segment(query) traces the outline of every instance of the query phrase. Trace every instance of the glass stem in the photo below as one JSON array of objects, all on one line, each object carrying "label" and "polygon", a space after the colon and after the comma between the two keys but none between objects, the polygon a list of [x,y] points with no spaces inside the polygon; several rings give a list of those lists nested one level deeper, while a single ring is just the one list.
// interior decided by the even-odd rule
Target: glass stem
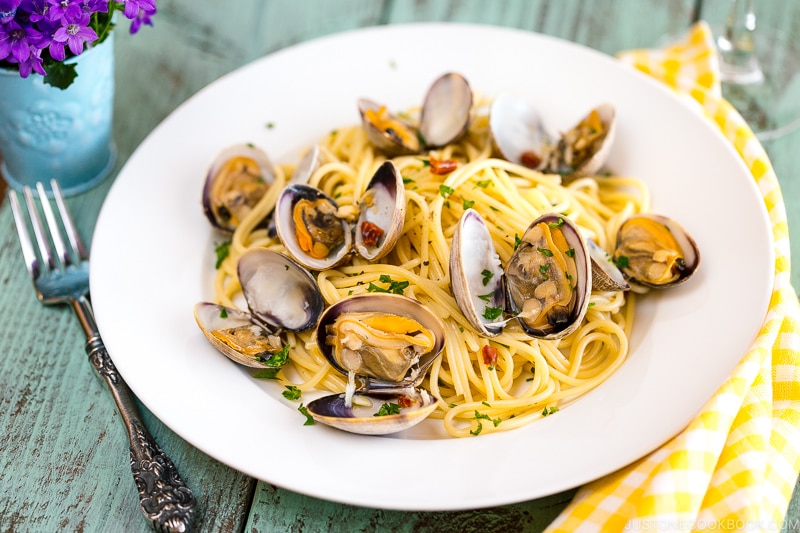
[{"label": "glass stem", "polygon": [[726,21],[725,29],[717,38],[717,44],[720,54],[720,65],[722,81],[731,83],[746,84],[762,83],[765,78],[756,56],[754,40],[754,34],[756,27],[756,19],[752,0],[733,0]]}]

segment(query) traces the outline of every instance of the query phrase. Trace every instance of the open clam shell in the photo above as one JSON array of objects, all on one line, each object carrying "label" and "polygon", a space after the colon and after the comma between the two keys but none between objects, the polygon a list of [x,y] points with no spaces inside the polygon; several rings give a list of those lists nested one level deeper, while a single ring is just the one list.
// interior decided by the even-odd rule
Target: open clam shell
[{"label": "open clam shell", "polygon": [[357,105],[367,137],[376,148],[391,156],[416,154],[430,148],[442,147],[457,140],[466,133],[470,122],[473,98],[472,91],[466,79],[461,74],[449,72],[444,74],[435,80],[426,93],[421,111],[419,128],[389,112],[386,107],[366,98],[359,99]]},{"label": "open clam shell", "polygon": [[505,323],[502,313],[505,307],[503,283],[503,269],[490,234],[482,217],[475,210],[470,208],[464,212],[456,228],[452,241],[449,265],[452,292],[465,317],[475,329],[485,336],[492,337],[499,335],[502,331]]},{"label": "open clam shell", "polygon": [[202,193],[202,203],[204,212],[212,226],[224,232],[230,233],[234,231],[242,219],[248,215],[252,209],[269,189],[276,178],[272,163],[265,152],[259,148],[250,144],[238,144],[227,148],[217,155],[208,170]]},{"label": "open clam shell", "polygon": [[473,97],[471,88],[467,80],[460,74],[451,72],[443,75],[433,82],[425,98],[420,119],[420,131],[426,148],[442,147],[460,138],[466,132],[470,122]]},{"label": "open clam shell", "polygon": [[[441,320],[419,302],[405,296],[390,294],[369,294],[348,297],[328,308],[320,318],[316,334],[318,347],[333,368],[360,385],[351,397],[347,394],[330,395],[307,404],[308,413],[320,422],[348,431],[363,434],[387,434],[405,429],[421,421],[435,408],[436,400],[426,391],[418,387],[428,369],[439,355],[444,346],[444,326]],[[378,417],[358,406],[366,402],[374,409],[385,403],[395,408]]]},{"label": "open clam shell", "polygon": [[677,222],[667,217],[653,214],[641,214],[629,218],[618,229],[614,260],[620,267],[623,274],[632,285],[651,288],[668,288],[687,281],[696,271],[700,263],[700,253],[696,243],[689,233]]},{"label": "open clam shell", "polygon": [[536,108],[528,100],[506,93],[497,96],[492,103],[489,117],[491,134],[494,147],[501,157],[511,162],[539,170],[546,163],[547,153],[557,141],[547,130]]},{"label": "open clam shell", "polygon": [[361,98],[356,102],[367,137],[374,146],[389,156],[408,155],[418,153],[423,149],[415,127],[387,110],[386,107],[366,98]]},{"label": "open clam shell", "polygon": [[[343,395],[330,395],[311,401],[306,407],[307,411],[316,421],[348,432],[365,435],[385,435],[399,432],[414,426],[422,421],[436,409],[438,400],[422,389],[413,389],[405,393],[397,394],[368,394],[356,393],[353,398],[353,405],[348,408]],[[401,403],[405,406],[400,408]]]},{"label": "open clam shell", "polygon": [[531,336],[547,339],[558,339],[571,333],[579,326],[587,311],[592,288],[591,266],[587,246],[577,227],[566,217],[556,214],[547,214],[536,219],[525,232],[519,245],[506,265],[505,272],[506,301],[510,311],[516,314],[520,326]]},{"label": "open clam shell", "polygon": [[236,363],[249,367],[262,368],[269,366],[265,362],[281,349],[279,337],[255,322],[250,314],[239,310],[208,302],[200,302],[194,306],[194,317],[201,330],[210,343],[221,353]]},{"label": "open clam shell", "polygon": [[276,204],[276,227],[278,236],[290,254],[302,265],[313,270],[325,270],[343,263],[353,251],[368,261],[376,261],[390,252],[402,233],[406,208],[405,190],[401,175],[394,163],[386,160],[376,171],[358,202],[359,216],[355,224],[351,224],[339,214],[340,208],[336,202],[321,191],[308,185],[298,184],[287,186],[282,192]]},{"label": "open clam shell", "polygon": [[277,234],[289,253],[304,267],[314,270],[325,270],[336,266],[345,260],[352,246],[352,236],[349,226],[345,220],[337,216],[338,204],[319,189],[303,184],[296,184],[285,187],[277,201],[275,215]]},{"label": "open clam shell", "polygon": [[594,109],[576,125],[561,136],[556,149],[551,152],[549,160],[544,168],[545,171],[554,172],[569,176],[573,178],[596,175],[600,172],[609,156],[613,145],[616,132],[616,111],[614,106],[605,102]]},{"label": "open clam shell", "polygon": [[285,348],[280,336],[281,330],[302,331],[313,328],[322,313],[324,302],[315,281],[309,272],[289,258],[277,252],[265,249],[253,249],[242,255],[237,265],[238,273],[249,312],[207,302],[197,303],[194,308],[194,317],[202,332],[213,346],[229,359],[246,366],[258,368],[283,366],[287,359],[272,357]]}]

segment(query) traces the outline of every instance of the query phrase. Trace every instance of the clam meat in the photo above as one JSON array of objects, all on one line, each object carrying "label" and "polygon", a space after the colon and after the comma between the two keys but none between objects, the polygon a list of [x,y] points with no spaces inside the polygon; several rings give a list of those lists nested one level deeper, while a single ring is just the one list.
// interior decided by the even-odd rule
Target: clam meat
[{"label": "clam meat", "polygon": [[511,311],[516,314],[521,327],[531,335],[544,338],[560,338],[572,332],[578,327],[586,312],[591,291],[591,267],[586,245],[577,227],[562,215],[545,215],[534,221],[525,232],[518,247],[505,267],[505,284]]},{"label": "clam meat", "polygon": [[275,179],[275,174],[272,164],[264,151],[250,144],[238,144],[223,150],[214,160],[207,174],[202,194],[202,203],[205,215],[214,227],[225,232],[233,232],[239,224],[268,191]]},{"label": "clam meat", "polygon": [[647,214],[630,217],[619,227],[614,255],[614,260],[628,280],[635,285],[652,288],[667,288],[683,282],[693,275],[699,265],[700,255],[696,243],[683,227],[673,220],[660,215]]}]

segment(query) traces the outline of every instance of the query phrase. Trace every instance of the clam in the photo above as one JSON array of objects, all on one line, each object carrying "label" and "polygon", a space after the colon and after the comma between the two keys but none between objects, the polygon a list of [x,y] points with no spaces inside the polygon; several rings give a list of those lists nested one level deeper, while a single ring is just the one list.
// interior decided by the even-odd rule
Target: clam
[{"label": "clam", "polygon": [[[314,145],[307,151],[297,165],[286,185],[303,184],[307,184],[313,175],[322,164],[323,160],[322,153],[318,145]],[[273,238],[277,236],[277,231],[275,222],[274,211],[269,218],[267,229],[269,236]]]},{"label": "clam", "polygon": [[348,387],[346,393],[330,395],[314,400],[306,406],[309,414],[317,421],[353,433],[377,435],[397,432],[417,424],[435,409],[437,401],[428,391],[419,387],[428,369],[439,355],[444,345],[444,327],[441,320],[416,300],[404,296],[391,294],[367,294],[346,298],[329,307],[320,318],[316,333],[317,344],[325,357],[335,370],[348,376]]},{"label": "clam", "polygon": [[472,91],[466,79],[458,73],[446,73],[433,82],[425,97],[420,118],[419,128],[415,128],[412,124],[389,112],[386,107],[363,97],[357,103],[363,126],[368,137],[374,146],[390,156],[414,154],[419,153],[426,149],[444,146],[460,138],[468,129],[472,104]]},{"label": "clam", "polygon": [[354,224],[348,218],[348,212],[323,192],[311,186],[299,184],[288,186],[282,191],[276,206],[276,227],[278,236],[290,254],[302,265],[313,270],[323,270],[332,268],[346,260],[353,251],[369,261],[378,260],[391,251],[402,231],[405,214],[405,189],[398,168],[390,161],[386,161],[378,168],[358,203],[358,217]]},{"label": "clam", "polygon": [[518,247],[509,259],[503,271],[499,269],[500,261],[484,222],[477,212],[467,209],[459,222],[451,246],[450,268],[452,289],[459,307],[475,329],[487,336],[499,335],[507,321],[504,314],[515,316],[524,331],[535,338],[554,339],[568,335],[579,326],[587,310],[592,287],[592,278],[588,248],[577,227],[564,216],[552,214],[544,215],[535,220],[525,232]]},{"label": "clam", "polygon": [[258,368],[279,366],[286,362],[285,356],[279,356],[284,347],[280,337],[281,330],[304,331],[312,328],[317,322],[324,306],[323,298],[311,274],[291,259],[277,252],[266,249],[254,249],[242,254],[237,266],[238,275],[249,311],[244,311],[208,302],[201,302],[195,305],[194,314],[197,324],[211,344],[227,357],[240,364]]},{"label": "clam", "polygon": [[530,335],[546,339],[553,339],[565,336],[577,329],[587,310],[592,282],[590,261],[585,242],[576,226],[568,219],[560,215],[548,214],[540,217],[531,224],[523,236],[521,241],[505,268],[505,281],[509,308],[516,316],[522,328]]},{"label": "clam", "polygon": [[493,101],[490,111],[490,129],[495,149],[506,160],[548,173],[557,173],[574,177],[594,175],[603,167],[612,147],[616,129],[615,108],[610,104],[603,104],[594,109],[576,125],[560,136],[551,134],[534,106],[528,100],[502,93]]},{"label": "clam", "polygon": [[679,223],[665,216],[651,214],[631,216],[619,227],[614,255],[614,260],[630,283],[641,287],[658,288],[667,288],[684,282],[693,275],[700,263],[700,253],[695,241]]},{"label": "clam", "polygon": [[221,231],[230,233],[234,231],[242,219],[244,219],[269,189],[275,179],[275,173],[271,162],[265,152],[252,144],[238,144],[227,148],[217,155],[209,168],[202,193],[202,203],[205,215],[213,226]]}]

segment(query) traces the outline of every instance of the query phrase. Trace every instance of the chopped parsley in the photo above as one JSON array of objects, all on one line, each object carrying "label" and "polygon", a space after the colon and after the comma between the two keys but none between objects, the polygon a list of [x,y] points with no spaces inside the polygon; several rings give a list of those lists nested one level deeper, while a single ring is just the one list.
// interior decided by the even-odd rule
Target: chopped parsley
[{"label": "chopped parsley", "polygon": [[539,266],[539,271],[542,276],[546,279],[550,279],[549,278],[547,274],[549,270],[550,264],[546,263]]},{"label": "chopped parsley", "polygon": [[455,191],[452,187],[443,184],[439,186],[439,193],[443,198],[447,198],[452,195]]},{"label": "chopped parsley", "polygon": [[473,419],[478,420],[480,419],[491,420],[491,419],[487,414],[481,413],[477,410],[475,410]]},{"label": "chopped parsley", "polygon": [[219,269],[224,259],[228,257],[231,241],[226,241],[216,245],[215,250],[216,258],[215,269]]},{"label": "chopped parsley", "polygon": [[283,346],[281,350],[277,352],[272,354],[269,358],[265,359],[260,356],[256,356],[256,360],[269,367],[278,368],[284,365],[288,360],[289,348],[289,344]]},{"label": "chopped parsley", "polygon": [[267,129],[273,129],[275,126],[276,125],[272,122],[268,122],[266,125]]},{"label": "chopped parsley", "polygon": [[489,179],[485,179],[487,180],[480,180],[475,183],[476,186],[482,188],[486,188],[491,184],[491,180]]},{"label": "chopped parsley", "polygon": [[559,228],[564,225],[565,222],[563,218],[559,217],[557,221],[548,223],[548,227],[551,228]]},{"label": "chopped parsley", "polygon": [[377,417],[382,416],[394,415],[400,413],[400,405],[396,403],[383,403],[377,413],[373,415]]},{"label": "chopped parsley", "polygon": [[481,432],[483,427],[481,423],[479,421],[477,424],[477,427],[473,430],[470,431],[470,434],[474,436],[478,436]]},{"label": "chopped parsley", "polygon": [[503,311],[502,307],[489,307],[487,306],[484,311],[483,317],[489,320],[493,320],[501,316]]},{"label": "chopped parsley", "polygon": [[559,410],[557,406],[551,406],[549,407],[545,407],[542,412],[542,416],[547,416],[552,414],[558,411]]},{"label": "chopped parsley", "polygon": [[286,390],[281,393],[286,399],[291,400],[296,400],[300,399],[302,391],[297,387],[293,385],[285,385]]},{"label": "chopped parsley", "polygon": [[627,256],[621,255],[619,257],[612,259],[612,262],[620,269],[624,269],[628,267],[629,263],[629,259]]},{"label": "chopped parsley", "polygon": [[482,277],[482,282],[485,287],[494,276],[494,273],[488,269],[484,269],[481,273]]},{"label": "chopped parsley", "polygon": [[463,202],[462,206],[464,210],[466,210],[470,208],[475,204],[474,200],[468,200],[464,199]]},{"label": "chopped parsley", "polygon": [[514,251],[516,251],[521,244],[522,243],[522,239],[517,235],[519,234],[515,234],[514,237]]},{"label": "chopped parsley", "polygon": [[264,368],[252,376],[256,379],[279,379],[278,374],[281,368]]},{"label": "chopped parsley", "polygon": [[410,283],[409,281],[395,281],[388,275],[383,274],[379,278],[380,282],[389,284],[388,288],[381,287],[370,282],[366,292],[390,293],[403,295],[404,289],[408,287]]},{"label": "chopped parsley", "polygon": [[537,247],[537,251],[538,251],[547,257],[553,257],[553,252],[547,248]]},{"label": "chopped parsley", "polygon": [[224,319],[228,317],[227,309],[223,307],[222,307],[220,312],[219,315],[220,318]]},{"label": "chopped parsley", "polygon": [[414,183],[415,181],[416,180],[407,177],[403,177],[402,180],[404,184]]},{"label": "chopped parsley", "polygon": [[303,414],[306,418],[304,425],[314,425],[315,423],[314,419],[313,418],[308,412],[306,407],[301,403],[298,408],[298,411]]},{"label": "chopped parsley", "polygon": [[568,257],[572,257],[571,258],[575,256],[575,249],[573,248],[569,248],[565,253]]}]

